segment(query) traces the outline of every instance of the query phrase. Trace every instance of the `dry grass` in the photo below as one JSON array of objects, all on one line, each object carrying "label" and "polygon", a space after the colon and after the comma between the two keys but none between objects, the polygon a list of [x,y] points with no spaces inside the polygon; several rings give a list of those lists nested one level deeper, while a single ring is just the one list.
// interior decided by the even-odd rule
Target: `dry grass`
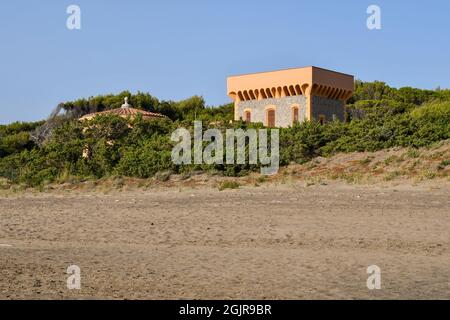
[{"label": "dry grass", "polygon": [[237,189],[241,186],[240,185],[238,182],[234,181],[224,181],[220,183],[218,188],[220,192],[226,189]]},{"label": "dry grass", "polygon": [[348,183],[373,183],[391,181],[401,181],[410,180],[416,183],[421,181],[438,179],[445,181],[449,181],[450,171],[450,141],[444,141],[431,146],[429,148],[415,149],[409,148],[405,149],[397,148],[370,153],[366,152],[346,154],[339,154],[327,159],[314,160],[303,165],[292,165],[288,168],[282,169],[295,172],[295,176],[299,178],[304,178],[309,181],[313,178],[316,180],[337,180],[344,181]]}]

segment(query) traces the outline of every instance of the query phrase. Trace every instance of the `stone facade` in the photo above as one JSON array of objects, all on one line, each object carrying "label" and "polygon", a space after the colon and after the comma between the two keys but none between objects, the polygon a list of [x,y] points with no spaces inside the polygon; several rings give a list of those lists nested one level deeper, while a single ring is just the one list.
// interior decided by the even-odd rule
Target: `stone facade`
[{"label": "stone facade", "polygon": [[325,121],[329,122],[334,119],[342,121],[345,121],[345,105],[343,101],[326,98],[317,96],[312,96],[312,102],[311,115],[313,119],[319,120],[321,114],[325,117]]},{"label": "stone facade", "polygon": [[[257,100],[242,101],[236,104],[235,117],[236,120],[241,119],[245,120],[245,112],[250,110],[251,116],[251,122],[260,122],[267,126],[267,118],[266,113],[268,108],[275,108],[275,123],[276,127],[288,127],[293,125],[293,107],[298,107],[299,111],[298,119],[300,123],[307,119],[307,101],[306,97],[302,95],[297,96],[293,96],[278,98],[273,98]],[[312,102],[311,115],[313,119],[319,120],[321,115],[325,118],[325,121],[331,121],[334,119],[344,121],[345,119],[345,106],[343,101],[330,99],[317,96],[312,96]]]},{"label": "stone facade", "polygon": [[[288,127],[294,123],[294,118],[300,122],[314,119],[325,122],[336,120],[345,121],[345,103],[354,93],[354,76],[313,66],[299,68],[294,68],[232,76],[227,78],[227,95],[235,102],[235,120],[241,119],[253,122],[260,122],[267,126]],[[298,107],[298,114],[293,112],[293,105]]]},{"label": "stone facade", "polygon": [[275,111],[275,123],[276,127],[288,127],[293,125],[293,113],[292,109],[295,105],[299,110],[298,116],[300,123],[306,119],[306,97],[302,95],[298,96],[294,96],[279,98],[273,98],[258,100],[242,101],[236,104],[236,120],[241,119],[239,118],[246,119],[244,114],[247,110],[251,112],[251,122],[260,122],[267,126],[266,112],[267,108],[274,107]]}]

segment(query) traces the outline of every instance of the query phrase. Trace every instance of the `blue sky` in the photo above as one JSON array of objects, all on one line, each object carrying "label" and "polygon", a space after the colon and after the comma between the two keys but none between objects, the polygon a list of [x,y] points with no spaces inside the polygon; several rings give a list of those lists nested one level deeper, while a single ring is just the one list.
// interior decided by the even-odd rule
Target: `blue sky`
[{"label": "blue sky", "polygon": [[[208,105],[217,105],[229,102],[226,92],[226,76],[237,74],[312,65],[352,74],[365,81],[382,80],[395,87],[408,86],[423,88],[450,87],[450,2],[446,0],[413,1],[349,0],[338,1],[332,0],[315,1],[287,0],[268,1],[264,0],[193,0],[189,1],[161,0],[132,0],[128,1],[98,0],[47,0],[37,1],[11,0],[0,3],[0,42],[0,123],[44,119],[59,102],[101,94],[116,93],[124,90],[149,92],[160,99],[180,100],[196,94],[204,96]],[[80,5],[81,10],[82,30],[69,31],[66,27],[66,8],[72,4]],[[382,12],[382,29],[369,31],[366,26],[367,7],[372,4],[380,5]]]}]

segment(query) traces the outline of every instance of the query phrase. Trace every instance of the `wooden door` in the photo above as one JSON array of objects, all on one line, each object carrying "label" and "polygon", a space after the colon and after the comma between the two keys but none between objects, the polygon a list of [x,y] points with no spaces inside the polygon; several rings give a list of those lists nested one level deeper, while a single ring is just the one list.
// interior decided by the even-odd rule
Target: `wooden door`
[{"label": "wooden door", "polygon": [[244,120],[245,122],[250,123],[251,121],[251,112],[249,111],[245,111]]},{"label": "wooden door", "polygon": [[273,109],[269,109],[267,112],[267,126],[272,128],[275,127],[275,110]]},{"label": "wooden door", "polygon": [[299,122],[299,111],[298,107],[293,107],[292,112],[292,119],[293,125],[294,125]]}]

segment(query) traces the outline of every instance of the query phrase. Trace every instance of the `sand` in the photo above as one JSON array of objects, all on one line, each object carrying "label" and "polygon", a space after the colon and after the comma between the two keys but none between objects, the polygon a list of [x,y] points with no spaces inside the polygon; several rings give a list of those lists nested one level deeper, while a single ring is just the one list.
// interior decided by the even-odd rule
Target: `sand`
[{"label": "sand", "polygon": [[[0,198],[0,299],[385,299],[450,299],[450,189],[446,186],[401,186],[393,187],[337,184],[306,186],[302,184],[252,187],[221,191],[213,188],[127,191],[104,194],[96,192],[25,194]],[[366,268],[374,264],[381,268],[382,290],[368,290]],[[68,290],[66,286],[68,265],[78,265],[81,270],[81,290]]]}]

